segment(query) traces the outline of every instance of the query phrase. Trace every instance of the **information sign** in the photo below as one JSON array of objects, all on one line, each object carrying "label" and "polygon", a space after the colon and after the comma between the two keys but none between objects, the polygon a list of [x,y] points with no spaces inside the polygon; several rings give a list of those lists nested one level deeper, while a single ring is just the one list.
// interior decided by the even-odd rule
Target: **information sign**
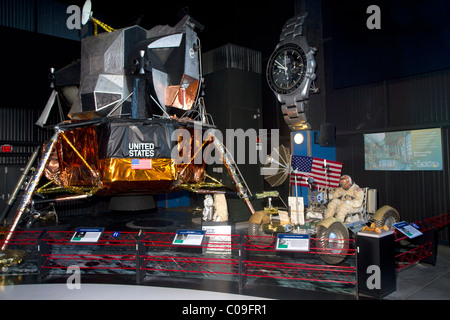
[{"label": "information sign", "polygon": [[309,234],[278,234],[276,244],[276,250],[281,251],[288,251],[309,252]]},{"label": "information sign", "polygon": [[105,228],[77,228],[77,229],[71,239],[70,242],[87,243],[97,243],[101,236],[104,229]]},{"label": "information sign", "polygon": [[396,222],[393,226],[398,230],[409,238],[414,238],[419,236],[423,234],[411,225],[404,221],[401,222],[397,223]]},{"label": "information sign", "polygon": [[202,230],[206,232],[206,234],[209,239],[208,243],[207,252],[224,254],[222,253],[231,253],[231,229],[232,231],[231,225],[220,225],[208,224],[206,221],[202,226]]},{"label": "information sign", "polygon": [[205,235],[205,231],[203,230],[177,230],[176,235],[174,239],[172,244],[175,245],[200,246],[201,246]]}]

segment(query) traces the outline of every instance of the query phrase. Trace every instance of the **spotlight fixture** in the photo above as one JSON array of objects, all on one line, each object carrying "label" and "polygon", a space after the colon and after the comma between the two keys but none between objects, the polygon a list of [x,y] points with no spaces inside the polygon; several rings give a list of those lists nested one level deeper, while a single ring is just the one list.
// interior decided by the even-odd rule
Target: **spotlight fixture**
[{"label": "spotlight fixture", "polygon": [[298,132],[294,134],[294,140],[295,144],[299,145],[303,143],[304,141],[304,137],[302,133]]}]

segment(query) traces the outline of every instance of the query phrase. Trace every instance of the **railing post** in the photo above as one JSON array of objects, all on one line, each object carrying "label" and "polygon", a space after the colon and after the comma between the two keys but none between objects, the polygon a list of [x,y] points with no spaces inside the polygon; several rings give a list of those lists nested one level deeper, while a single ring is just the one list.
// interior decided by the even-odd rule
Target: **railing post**
[{"label": "railing post", "polygon": [[244,244],[246,240],[245,241],[245,237],[242,233],[240,236],[238,248],[239,258],[239,294],[242,294],[244,285],[245,285],[245,279],[244,274],[246,271],[246,266],[244,261],[246,260],[246,252]]},{"label": "railing post", "polygon": [[142,257],[145,253],[145,248],[144,244],[142,241],[143,237],[144,238],[144,234],[141,229],[136,239],[136,248],[135,252],[136,258],[136,283],[140,285],[146,276],[146,271],[141,268],[144,264],[144,258]]},{"label": "railing post", "polygon": [[359,300],[359,280],[358,261],[359,247],[356,246],[356,244],[355,244],[356,248],[355,253],[355,296],[356,300]]},{"label": "railing post", "polygon": [[38,282],[42,281],[43,277],[47,276],[49,272],[47,269],[43,268],[43,266],[47,260],[47,257],[43,256],[50,253],[48,241],[44,239],[48,237],[48,232],[44,229],[38,238],[37,252],[38,258]]}]

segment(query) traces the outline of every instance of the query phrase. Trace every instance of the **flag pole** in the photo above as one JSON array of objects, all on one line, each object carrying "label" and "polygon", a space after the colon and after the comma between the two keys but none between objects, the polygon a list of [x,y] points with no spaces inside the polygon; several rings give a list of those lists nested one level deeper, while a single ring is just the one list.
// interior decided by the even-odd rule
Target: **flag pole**
[{"label": "flag pole", "polygon": [[329,173],[328,168],[327,161],[328,160],[324,159],[324,167],[326,179],[327,198],[327,202],[329,198],[329,182],[328,175]]},{"label": "flag pole", "polygon": [[297,225],[301,224],[300,223],[299,216],[298,199],[298,191],[297,180],[297,176],[296,172],[297,170],[294,171],[295,179],[295,191],[296,207],[296,212],[297,218],[296,216],[297,220],[295,221],[297,221]]}]

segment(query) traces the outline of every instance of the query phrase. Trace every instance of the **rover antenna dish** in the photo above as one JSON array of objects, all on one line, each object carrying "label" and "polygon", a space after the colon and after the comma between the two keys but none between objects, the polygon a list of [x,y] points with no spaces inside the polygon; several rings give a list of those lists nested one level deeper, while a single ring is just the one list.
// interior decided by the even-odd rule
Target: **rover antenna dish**
[{"label": "rover antenna dish", "polygon": [[286,179],[289,175],[291,171],[291,157],[290,150],[282,145],[280,147],[274,148],[272,154],[267,157],[263,170],[265,174],[265,180],[273,187],[281,185]]},{"label": "rover antenna dish", "polygon": [[84,25],[91,19],[92,15],[92,5],[90,0],[88,0],[84,3],[82,11],[82,24]]}]

